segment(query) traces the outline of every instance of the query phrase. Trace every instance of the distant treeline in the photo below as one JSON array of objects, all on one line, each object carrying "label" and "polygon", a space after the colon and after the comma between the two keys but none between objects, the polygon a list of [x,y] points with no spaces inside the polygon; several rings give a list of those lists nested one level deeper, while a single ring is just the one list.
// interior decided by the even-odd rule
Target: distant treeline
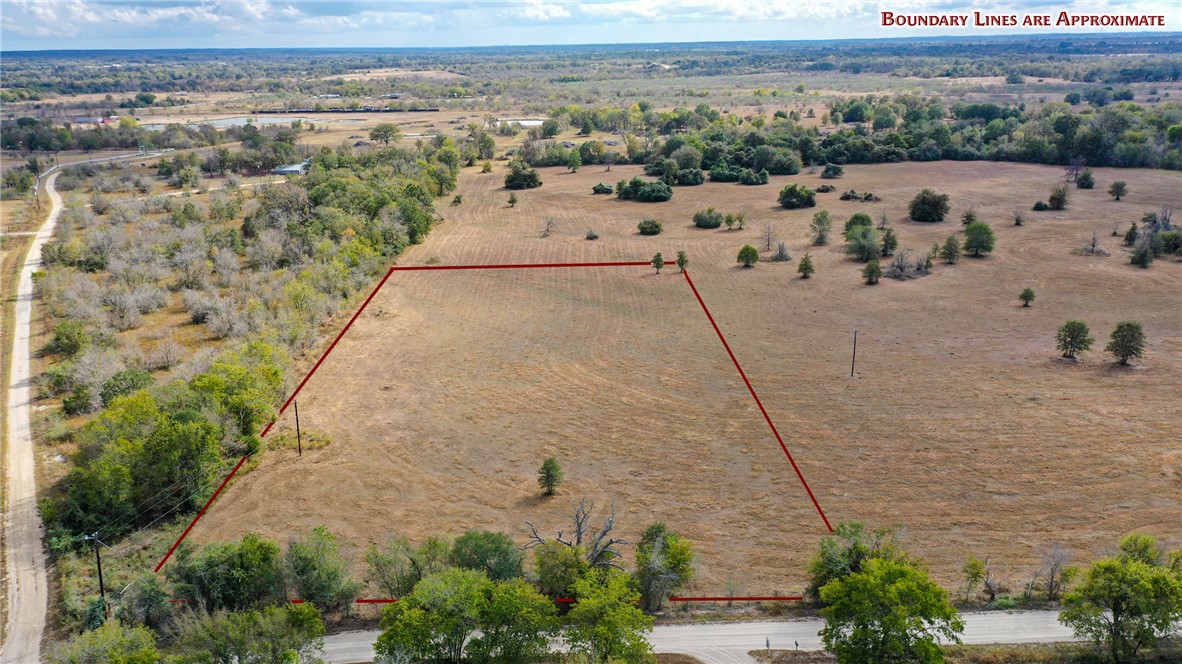
[{"label": "distant treeline", "polygon": [[[720,113],[706,104],[660,113],[644,102],[628,108],[563,106],[550,110],[550,125],[531,129],[521,156],[534,166],[566,165],[571,149],[579,150],[581,162],[652,164],[672,158],[677,169],[768,171],[772,174],[794,174],[804,165],[950,160],[988,160],[1065,164],[1080,158],[1089,166],[1140,167],[1182,169],[1182,104],[1171,102],[1149,106],[1127,101],[1108,104],[1102,98],[1077,113],[1067,101],[1049,103],[1036,110],[1017,105],[985,103],[944,105],[937,97],[872,95],[832,103],[821,118],[822,128],[801,125],[799,113],[778,111],[770,121],[763,117],[745,118]],[[593,140],[569,149],[548,138],[564,124],[581,128],[585,134],[593,130],[620,132],[624,137],[618,150]],[[1078,103],[1078,95],[1067,96]]]},{"label": "distant treeline", "polygon": [[[499,94],[511,78],[536,78],[559,82],[632,78],[655,60],[670,68],[648,68],[645,77],[719,76],[776,72],[837,72],[929,77],[1001,76],[1012,74],[1111,84],[1182,79],[1182,38],[1177,34],[1129,34],[922,38],[891,40],[871,40],[512,47],[423,50],[401,49],[325,49],[6,52],[3,101],[39,100],[48,96],[99,93],[230,91],[311,94],[335,93],[347,97],[368,96],[398,88],[415,89],[420,96],[456,97]],[[448,70],[466,76],[449,81],[345,80],[334,77],[354,71],[381,68]],[[76,66],[98,62],[108,66]]]}]

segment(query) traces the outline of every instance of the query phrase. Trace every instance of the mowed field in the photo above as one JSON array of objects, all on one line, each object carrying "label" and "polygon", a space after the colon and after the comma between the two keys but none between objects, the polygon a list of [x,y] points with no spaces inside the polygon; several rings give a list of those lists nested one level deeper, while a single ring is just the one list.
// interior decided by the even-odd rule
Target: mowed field
[{"label": "mowed field", "polygon": [[[821,185],[818,175],[776,176],[768,186],[717,184],[678,189],[669,203],[643,204],[590,194],[591,185],[632,177],[639,168],[542,169],[543,188],[519,193],[519,205],[509,209],[501,165],[490,175],[469,168],[460,178],[461,207],[440,207],[446,220],[398,262],[445,265],[637,260],[688,251],[690,273],[831,521],[903,526],[907,548],[926,558],[937,579],[956,585],[966,555],[989,556],[1017,588],[1038,566],[1043,549],[1061,541],[1084,563],[1136,529],[1182,545],[1182,449],[1176,430],[1182,359],[1182,263],[1163,259],[1148,270],[1136,269],[1111,233],[1161,206],[1182,204],[1178,173],[1096,169],[1097,189],[1072,192],[1066,212],[1029,212],[1063,176],[1060,168],[1017,164],[937,162],[847,167],[838,190],[874,191],[882,203],[839,202],[836,193],[820,194],[814,210],[790,211],[776,205],[777,191],[787,182]],[[297,459],[294,451],[269,452],[254,470],[236,480],[190,535],[200,543],[255,532],[284,540],[323,523],[341,537],[360,574],[365,546],[392,536],[457,535],[468,529],[501,530],[526,543],[525,520],[552,536],[584,495],[603,513],[615,502],[617,532],[630,540],[658,519],[693,541],[700,556],[699,577],[687,595],[798,593],[824,526],[685,282],[672,265],[658,276],[644,267],[395,273],[299,396],[301,425],[334,441]],[[931,277],[866,286],[840,245],[840,226],[853,212],[888,213],[903,248],[918,255],[961,228],[959,214],[970,207],[998,233],[995,254],[937,267]],[[1116,367],[1101,350],[1116,322],[1141,320],[1150,346],[1135,368]],[[1054,330],[1074,317],[1087,321],[1098,343],[1080,364],[1057,360]],[[952,215],[940,225],[907,221],[907,201],[925,186],[951,195]],[[793,261],[739,268],[734,255],[745,242],[762,248],[766,223],[789,247]],[[748,214],[743,231],[695,229],[690,216],[706,206]],[[534,473],[547,455],[559,458],[568,479],[555,498],[540,498]],[[807,227],[813,211],[830,209],[838,232],[828,247],[809,247]],[[664,234],[640,237],[635,224],[647,214],[664,220]],[[1110,257],[1075,256],[1095,229]],[[796,278],[797,261],[810,250],[818,273],[808,281]],[[1128,180],[1130,195],[1116,203],[1103,192],[1114,178]],[[859,329],[857,375],[849,378],[852,330]],[[1032,308],[1022,308],[1016,296],[1027,285],[1038,294]],[[1023,211],[1026,225],[1013,226],[1014,211]],[[293,427],[290,409],[276,427]],[[556,231],[542,238],[547,218]]]}]

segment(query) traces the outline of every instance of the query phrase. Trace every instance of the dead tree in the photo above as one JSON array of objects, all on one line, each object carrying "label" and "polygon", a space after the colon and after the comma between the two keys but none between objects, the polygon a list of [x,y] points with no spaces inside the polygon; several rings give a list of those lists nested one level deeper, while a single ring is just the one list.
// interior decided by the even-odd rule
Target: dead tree
[{"label": "dead tree", "polygon": [[[602,527],[593,531],[591,523],[594,506],[583,497],[571,518],[573,530],[569,535],[563,530],[557,530],[554,540],[566,546],[583,550],[585,558],[592,567],[612,567],[623,570],[622,566],[614,562],[621,555],[615,546],[631,544],[627,541],[609,536],[614,526],[615,510],[613,504],[609,515],[605,518]],[[530,532],[530,541],[522,548],[526,550],[546,544],[546,540],[540,535],[536,526],[530,522],[526,522]]]},{"label": "dead tree", "polygon": [[1078,156],[1071,159],[1065,171],[1065,177],[1067,181],[1074,181],[1079,173],[1086,167],[1086,160],[1082,157]]},{"label": "dead tree", "polygon": [[1088,252],[1094,255],[1098,253],[1098,249],[1099,239],[1097,234],[1095,230],[1093,230],[1090,242],[1089,241]]},{"label": "dead tree", "polygon": [[765,223],[763,230],[764,247],[764,251],[771,251],[773,242],[777,239],[774,231],[774,227],[770,221]]},{"label": "dead tree", "polygon": [[1064,573],[1071,559],[1070,551],[1060,544],[1056,543],[1043,554],[1042,561],[1042,566],[1039,573],[1043,580],[1047,595],[1047,601],[1055,601],[1062,592],[1070,576],[1066,579]]},{"label": "dead tree", "polygon": [[999,578],[996,572],[993,568],[990,557],[986,557],[984,562],[985,568],[985,574],[982,583],[989,596],[989,602],[995,601],[997,594],[1005,592],[1005,584],[1006,578]]}]

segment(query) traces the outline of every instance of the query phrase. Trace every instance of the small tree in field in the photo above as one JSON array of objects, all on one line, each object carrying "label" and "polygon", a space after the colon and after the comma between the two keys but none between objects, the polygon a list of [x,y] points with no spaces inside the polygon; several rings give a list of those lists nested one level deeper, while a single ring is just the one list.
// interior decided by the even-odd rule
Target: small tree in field
[{"label": "small tree in field", "polygon": [[815,213],[810,225],[810,229],[812,236],[812,243],[817,246],[821,246],[827,244],[829,235],[832,228],[832,222],[829,214],[827,210],[822,210]]},{"label": "small tree in field", "polygon": [[1105,350],[1113,355],[1121,365],[1128,365],[1130,358],[1140,358],[1143,354],[1145,346],[1145,337],[1141,323],[1133,321],[1124,321],[1119,323],[1112,334],[1110,342],[1106,345]]},{"label": "small tree in field", "polygon": [[868,285],[873,285],[878,283],[883,273],[878,260],[874,259],[867,263],[862,272],[862,275]]},{"label": "small tree in field", "polygon": [[1019,298],[1022,302],[1024,307],[1029,307],[1031,302],[1035,300],[1035,294],[1032,288],[1027,287],[1021,291]]},{"label": "small tree in field", "polygon": [[815,271],[815,268],[809,254],[805,253],[801,259],[797,269],[798,273],[802,279],[809,279]]},{"label": "small tree in field", "polygon": [[550,457],[545,459],[538,472],[538,482],[545,495],[550,496],[555,495],[557,487],[561,485],[564,479],[564,474],[558,462],[555,457]]},{"label": "small tree in field", "polygon": [[750,245],[744,245],[740,250],[737,257],[737,262],[748,268],[753,267],[759,260],[759,254],[757,249]]},{"label": "small tree in field", "polygon": [[1050,210],[1060,211],[1065,209],[1068,201],[1068,190],[1066,185],[1061,184],[1053,186],[1048,201],[1048,205]]},{"label": "small tree in field", "polygon": [[1085,168],[1077,174],[1075,180],[1076,187],[1080,189],[1093,189],[1095,185],[1094,175],[1090,169]]},{"label": "small tree in field", "polygon": [[510,193],[508,200],[508,204],[510,208],[515,207],[518,201],[518,196],[514,193]]},{"label": "small tree in field", "polygon": [[992,252],[995,242],[995,235],[991,227],[987,224],[983,222],[973,222],[965,228],[966,239],[964,245],[964,250],[971,253],[972,257],[978,257],[982,254]]},{"label": "small tree in field", "polygon": [[960,244],[955,236],[949,236],[946,240],[940,251],[940,257],[949,265],[955,264],[959,260],[960,254]]},{"label": "small tree in field", "polygon": [[1115,181],[1110,186],[1108,190],[1108,194],[1113,197],[1116,201],[1120,201],[1123,196],[1127,194],[1128,189],[1126,181]]},{"label": "small tree in field", "polygon": [[1089,328],[1085,322],[1077,320],[1065,322],[1056,333],[1057,348],[1062,352],[1062,357],[1070,359],[1075,358],[1076,354],[1089,350],[1094,340],[1089,334]]},{"label": "small tree in field", "polygon": [[892,256],[898,247],[899,241],[892,228],[886,228],[881,237],[882,247],[881,252],[884,257]]},{"label": "small tree in field", "polygon": [[949,196],[944,194],[937,194],[933,189],[924,189],[912,200],[909,207],[910,217],[913,221],[932,222],[942,222],[949,211]]},{"label": "small tree in field", "polygon": [[684,273],[686,268],[689,263],[688,254],[683,250],[679,250],[677,254],[676,261],[676,265],[678,266],[680,273]]},{"label": "small tree in field", "polygon": [[657,252],[651,260],[651,264],[655,269],[658,275],[665,264],[665,263],[661,253]]}]

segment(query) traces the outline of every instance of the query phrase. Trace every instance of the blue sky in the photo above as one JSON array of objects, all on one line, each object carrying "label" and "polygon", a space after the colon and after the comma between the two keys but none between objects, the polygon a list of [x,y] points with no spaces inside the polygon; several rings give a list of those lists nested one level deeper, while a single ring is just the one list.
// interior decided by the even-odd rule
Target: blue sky
[{"label": "blue sky", "polygon": [[1084,0],[1052,2],[1040,0],[916,0],[881,2],[857,0],[469,0],[463,1],[323,0],[0,0],[0,47],[4,50],[282,47],[433,47],[498,45],[899,37],[944,34],[1003,34],[1021,31],[1012,29],[905,29],[881,27],[879,11],[903,13],[970,13],[975,10],[1004,14],[1110,13],[1166,15],[1166,31],[1180,30],[1178,0]]}]

